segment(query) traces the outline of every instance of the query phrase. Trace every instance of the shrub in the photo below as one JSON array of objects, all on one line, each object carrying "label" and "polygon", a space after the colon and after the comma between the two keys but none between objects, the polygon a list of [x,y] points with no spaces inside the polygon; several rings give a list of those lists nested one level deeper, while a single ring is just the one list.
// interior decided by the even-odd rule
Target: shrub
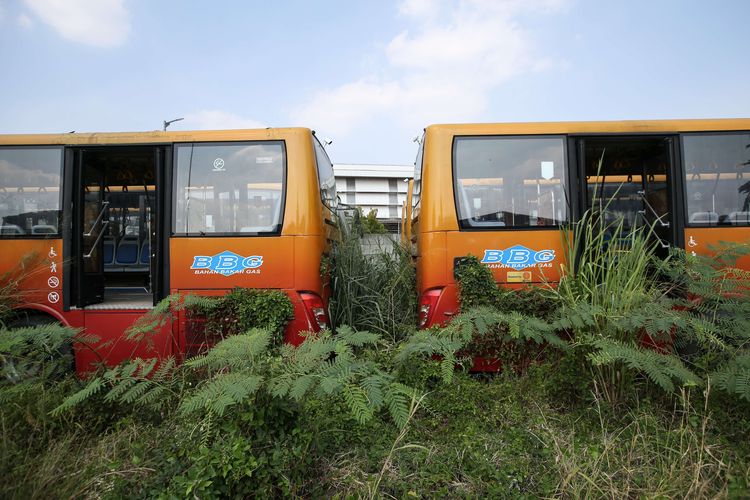
[{"label": "shrub", "polygon": [[377,219],[378,209],[372,209],[365,215],[360,207],[357,207],[355,214],[355,218],[354,225],[358,227],[362,234],[386,234],[387,230],[383,223]]},{"label": "shrub", "polygon": [[294,312],[292,303],[285,293],[277,290],[268,290],[241,288],[235,288],[228,294],[214,301],[210,306],[198,305],[191,308],[192,316],[205,316],[205,333],[210,338],[218,338],[222,339],[255,328],[264,328],[274,333],[272,344],[280,345],[283,340],[283,331],[285,326],[293,317]]}]

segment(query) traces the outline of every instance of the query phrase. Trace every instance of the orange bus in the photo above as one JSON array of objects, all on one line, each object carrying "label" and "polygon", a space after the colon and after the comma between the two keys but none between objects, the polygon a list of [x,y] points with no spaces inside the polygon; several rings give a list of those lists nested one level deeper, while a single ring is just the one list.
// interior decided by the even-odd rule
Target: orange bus
[{"label": "orange bus", "polygon": [[[653,225],[661,248],[679,247],[696,254],[706,254],[721,241],[750,243],[750,119],[432,125],[426,128],[416,159],[412,198],[411,237],[416,258],[421,328],[447,322],[459,309],[454,268],[459,259],[472,253],[491,269],[497,282],[506,287],[557,281],[564,256],[560,226],[578,219],[596,198],[606,200],[611,215],[624,218],[626,228],[646,223]],[[740,259],[739,266],[750,271],[750,258]]]},{"label": "orange bus", "polygon": [[[99,353],[77,348],[76,362],[80,372],[100,357],[111,364],[142,354],[143,347],[130,345],[122,339],[124,330],[169,293],[220,295],[236,287],[284,290],[294,305],[294,318],[285,331],[285,340],[295,345],[303,341],[300,332],[327,327],[326,286],[321,275],[321,261],[337,231],[333,213],[337,199],[332,164],[313,132],[300,127],[256,130],[22,135],[0,135],[0,275],[15,270],[23,260],[35,255],[35,264],[26,265],[17,317],[29,324],[55,320],[101,338]],[[181,356],[197,349],[201,341],[180,312],[179,321],[167,324],[154,340],[159,355]]]}]

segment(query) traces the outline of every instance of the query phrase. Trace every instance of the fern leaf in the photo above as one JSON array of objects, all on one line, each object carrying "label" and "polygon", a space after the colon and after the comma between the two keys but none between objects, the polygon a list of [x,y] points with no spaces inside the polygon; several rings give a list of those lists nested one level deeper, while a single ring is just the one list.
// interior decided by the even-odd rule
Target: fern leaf
[{"label": "fern leaf", "polygon": [[50,412],[54,416],[58,416],[64,412],[80,404],[89,399],[101,391],[104,386],[104,380],[100,377],[96,377],[90,381],[85,387],[72,395],[64,399],[62,403]]}]

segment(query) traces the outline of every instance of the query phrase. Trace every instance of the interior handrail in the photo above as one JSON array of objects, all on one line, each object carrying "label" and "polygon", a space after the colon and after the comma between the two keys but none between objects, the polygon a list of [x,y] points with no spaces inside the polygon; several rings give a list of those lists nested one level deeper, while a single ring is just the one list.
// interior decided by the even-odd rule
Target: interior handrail
[{"label": "interior handrail", "polygon": [[90,231],[84,234],[85,237],[89,237],[93,235],[94,231],[99,223],[102,219],[105,211],[110,203],[109,201],[103,201],[101,210],[97,218],[91,227]]},{"label": "interior handrail", "polygon": [[[92,257],[93,253],[96,249],[99,242],[104,234],[106,229],[110,222],[105,220],[102,224],[101,229],[88,254],[84,254],[83,257],[84,259],[88,259]],[[86,235],[90,237],[90,234]]]}]

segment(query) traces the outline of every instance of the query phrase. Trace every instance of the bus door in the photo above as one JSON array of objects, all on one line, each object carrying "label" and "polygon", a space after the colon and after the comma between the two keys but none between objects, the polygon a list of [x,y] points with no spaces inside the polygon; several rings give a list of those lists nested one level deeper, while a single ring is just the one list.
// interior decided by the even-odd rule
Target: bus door
[{"label": "bus door", "polygon": [[105,184],[105,170],[97,165],[86,161],[87,152],[84,148],[73,151],[74,173],[74,200],[73,239],[74,281],[75,285],[74,306],[81,307],[102,302],[104,297],[104,238],[109,222],[107,211],[108,203],[104,200]]},{"label": "bus door", "polygon": [[154,152],[155,185],[156,191],[149,214],[147,227],[149,233],[147,237],[150,242],[148,256],[149,267],[151,279],[150,283],[154,306],[167,295],[167,288],[165,284],[168,278],[168,255],[169,231],[164,229],[168,226],[165,219],[170,211],[166,208],[171,206],[171,190],[162,187],[172,185],[166,181],[167,173],[166,165],[171,165],[171,148],[157,147]]},{"label": "bus door", "polygon": [[616,136],[576,138],[582,199],[580,205],[585,210],[595,206],[604,213],[605,221],[610,224],[622,219],[625,237],[631,230],[641,227],[651,226],[658,245],[658,253],[666,255],[670,246],[681,244],[675,227],[676,197],[674,168],[675,162],[674,138],[670,136]]},{"label": "bus door", "polygon": [[126,146],[109,146],[86,148],[70,148],[66,154],[66,167],[70,170],[68,191],[73,208],[66,257],[66,273],[73,285],[67,306],[83,307],[103,304],[98,308],[137,309],[149,308],[164,296],[166,274],[164,262],[164,249],[168,242],[165,232],[164,185],[169,149],[164,147]]}]

